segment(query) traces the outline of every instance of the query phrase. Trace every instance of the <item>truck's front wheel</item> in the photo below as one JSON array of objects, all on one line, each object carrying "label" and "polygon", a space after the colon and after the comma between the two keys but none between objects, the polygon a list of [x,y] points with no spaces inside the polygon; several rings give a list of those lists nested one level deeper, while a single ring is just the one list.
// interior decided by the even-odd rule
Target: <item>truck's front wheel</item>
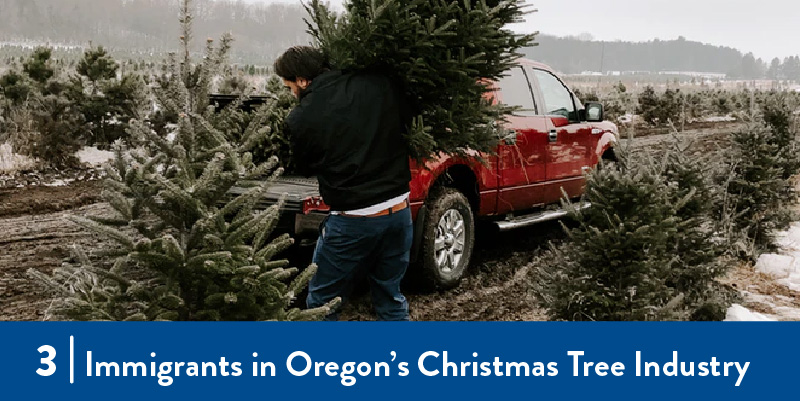
[{"label": "truck's front wheel", "polygon": [[470,204],[466,197],[455,188],[436,188],[429,199],[429,214],[424,226],[422,242],[422,269],[427,282],[438,288],[446,289],[457,286],[466,271],[470,261],[475,238],[474,225],[474,218]]}]

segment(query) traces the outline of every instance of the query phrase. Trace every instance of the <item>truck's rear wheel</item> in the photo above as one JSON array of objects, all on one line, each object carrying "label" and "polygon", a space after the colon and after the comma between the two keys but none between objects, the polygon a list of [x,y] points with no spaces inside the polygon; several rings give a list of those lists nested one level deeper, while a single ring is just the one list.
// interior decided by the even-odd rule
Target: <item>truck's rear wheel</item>
[{"label": "truck's rear wheel", "polygon": [[470,261],[475,237],[474,218],[470,204],[466,197],[456,189],[450,188],[437,188],[431,195],[429,202],[429,214],[424,226],[422,242],[422,269],[427,282],[437,288],[445,289],[457,286],[466,271]]}]

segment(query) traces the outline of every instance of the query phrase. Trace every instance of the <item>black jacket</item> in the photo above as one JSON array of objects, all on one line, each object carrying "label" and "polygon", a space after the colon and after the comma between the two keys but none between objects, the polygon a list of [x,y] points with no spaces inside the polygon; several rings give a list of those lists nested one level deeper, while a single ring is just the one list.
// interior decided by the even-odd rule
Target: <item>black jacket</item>
[{"label": "black jacket", "polygon": [[334,210],[343,211],[363,208],[401,195],[409,191],[410,173],[408,147],[403,135],[408,125],[408,107],[400,92],[389,79],[380,75],[366,74],[345,74],[340,71],[329,71],[315,78],[310,86],[301,94],[300,103],[286,119],[296,172],[306,176],[316,175],[319,181],[320,193],[326,203]]}]

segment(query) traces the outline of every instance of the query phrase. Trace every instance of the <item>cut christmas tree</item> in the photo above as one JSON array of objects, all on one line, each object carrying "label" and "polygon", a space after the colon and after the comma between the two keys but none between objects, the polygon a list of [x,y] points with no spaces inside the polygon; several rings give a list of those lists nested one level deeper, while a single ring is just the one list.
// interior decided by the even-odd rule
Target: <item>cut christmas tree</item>
[{"label": "cut christmas tree", "polygon": [[404,89],[417,114],[408,138],[413,155],[419,159],[442,152],[448,154],[463,154],[465,150],[492,151],[498,138],[488,125],[503,118],[510,110],[493,106],[482,98],[488,89],[482,82],[498,79],[521,55],[516,51],[532,44],[533,35],[517,35],[506,28],[508,24],[519,21],[524,14],[521,0],[351,0],[346,3],[346,11],[340,15],[333,13],[318,0],[313,0],[306,6],[310,15],[309,30],[319,46],[329,57],[334,68],[349,71],[369,71],[383,73],[395,79]]}]

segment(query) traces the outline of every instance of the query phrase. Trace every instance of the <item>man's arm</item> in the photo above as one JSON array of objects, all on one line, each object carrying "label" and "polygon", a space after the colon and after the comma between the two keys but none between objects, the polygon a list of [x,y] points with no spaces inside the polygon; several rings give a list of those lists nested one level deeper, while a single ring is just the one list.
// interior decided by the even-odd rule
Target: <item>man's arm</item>
[{"label": "man's arm", "polygon": [[292,157],[295,169],[295,173],[308,177],[317,174],[317,164],[321,156],[314,145],[313,136],[305,121],[303,121],[301,108],[297,106],[287,117],[285,123],[285,130],[288,135],[292,152]]}]

